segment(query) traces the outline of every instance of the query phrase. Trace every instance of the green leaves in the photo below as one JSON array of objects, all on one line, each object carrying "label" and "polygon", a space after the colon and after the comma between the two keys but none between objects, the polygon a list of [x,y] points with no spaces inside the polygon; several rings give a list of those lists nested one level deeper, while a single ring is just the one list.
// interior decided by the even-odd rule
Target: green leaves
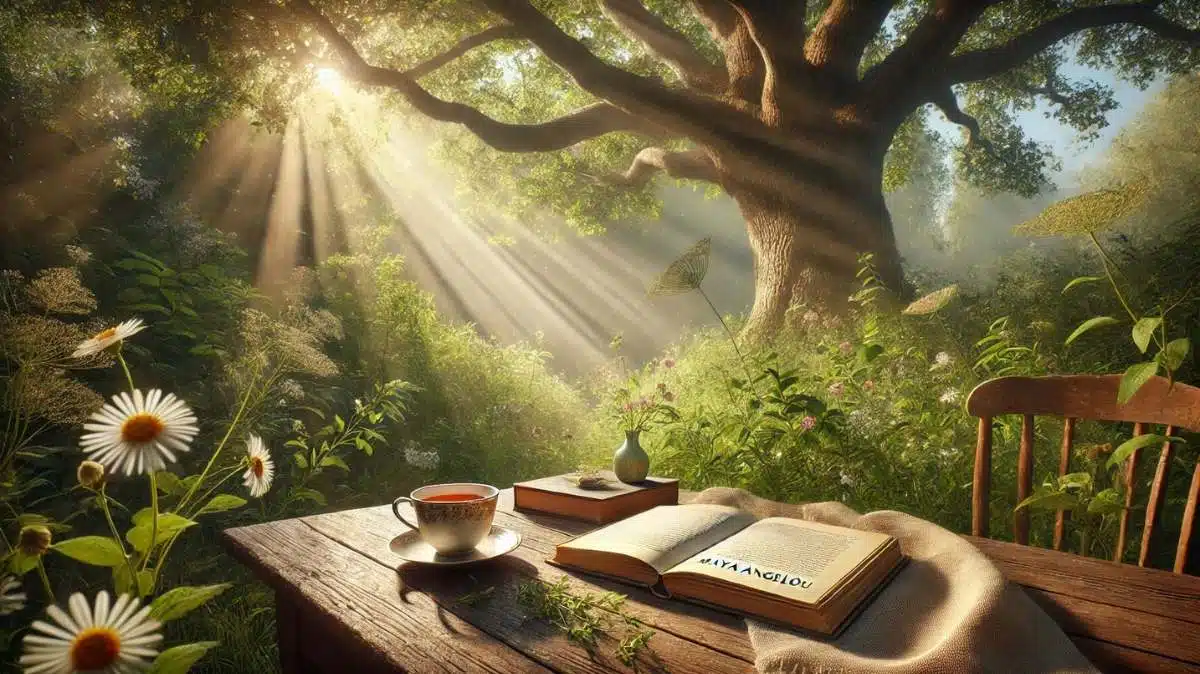
[{"label": "green leaves", "polygon": [[1132,330],[1132,337],[1135,344],[1142,354],[1146,353],[1155,331],[1159,328],[1163,321],[1162,317],[1146,317],[1137,321]]},{"label": "green leaves", "polygon": [[1104,277],[1100,276],[1082,276],[1071,280],[1064,287],[1060,293],[1065,294],[1071,289],[1082,284],[1103,280]]},{"label": "green leaves", "polygon": [[[135,526],[126,532],[126,540],[139,552],[144,552],[151,547],[152,523],[152,511],[148,507],[135,514],[133,520]],[[156,546],[165,542],[179,532],[197,523],[174,513],[163,513],[159,515],[154,545]]]},{"label": "green leaves", "polygon": [[225,494],[216,495],[196,513],[197,518],[201,515],[226,511],[239,508],[247,503],[246,499],[235,495]]},{"label": "green leaves", "polygon": [[172,647],[160,653],[152,664],[148,674],[185,674],[211,649],[219,645],[217,641],[204,641]]},{"label": "green leaves", "polygon": [[[142,570],[131,576],[130,571],[130,565],[123,564],[113,568],[113,578],[114,588],[118,594],[134,594],[140,597],[147,595],[152,591],[154,583],[154,573],[150,570]],[[134,588],[135,579],[137,584]]]},{"label": "green leaves", "polygon": [[229,583],[201,586],[180,586],[162,594],[151,603],[150,612],[150,617],[161,622],[166,622],[180,618],[218,596],[233,585]]},{"label": "green leaves", "polygon": [[950,285],[928,294],[912,302],[901,312],[905,315],[927,315],[939,311],[949,304],[958,294],[958,285]]},{"label": "green leaves", "polygon": [[1072,493],[1061,491],[1051,485],[1042,485],[1036,489],[1034,493],[1017,505],[1016,510],[1025,508],[1054,511],[1061,510],[1071,510],[1078,505],[1078,496]]},{"label": "green leaves", "polygon": [[1150,361],[1136,364],[1128,368],[1120,381],[1118,393],[1118,404],[1126,404],[1143,385],[1156,375],[1160,364],[1156,361]]},{"label": "green leaves", "polygon": [[1088,513],[1103,516],[1116,514],[1122,511],[1124,507],[1121,492],[1113,488],[1108,488],[1096,494],[1090,502],[1087,509]]},{"label": "green leaves", "polygon": [[1078,326],[1064,341],[1064,345],[1069,345],[1085,333],[1099,327],[1103,327],[1121,323],[1117,319],[1107,316],[1100,316],[1088,319]]},{"label": "green leaves", "polygon": [[1107,228],[1136,211],[1144,202],[1146,191],[1142,186],[1123,186],[1113,189],[1105,189],[1079,195],[1062,200],[1048,207],[1039,215],[1015,227],[1013,231],[1029,236],[1050,236],[1087,234]]},{"label": "green leaves", "polygon": [[1181,367],[1191,350],[1190,340],[1186,338],[1178,338],[1166,344],[1158,355],[1157,358],[1169,372],[1173,372]]},{"label": "green leaves", "polygon": [[78,561],[95,566],[114,567],[124,564],[126,557],[119,545],[111,538],[99,536],[81,536],[62,541],[53,545],[51,549]]},{"label": "green leaves", "polygon": [[1184,441],[1180,438],[1153,434],[1144,434],[1133,438],[1123,443],[1114,450],[1106,463],[1109,468],[1119,465],[1125,461],[1134,452],[1145,447],[1164,444],[1169,441],[1173,443]]}]

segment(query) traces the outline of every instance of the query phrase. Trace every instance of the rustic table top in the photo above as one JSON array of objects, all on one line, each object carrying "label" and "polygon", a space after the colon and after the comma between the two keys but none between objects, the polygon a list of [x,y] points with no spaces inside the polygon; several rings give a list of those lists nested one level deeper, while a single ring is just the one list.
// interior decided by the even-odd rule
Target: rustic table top
[{"label": "rustic table top", "polygon": [[[502,491],[495,523],[522,533],[523,545],[506,557],[458,569],[420,567],[403,563],[389,548],[392,539],[407,530],[387,505],[227,529],[224,540],[233,554],[276,590],[281,660],[285,671],[423,672],[460,671],[513,672],[536,671],[591,672],[630,671],[615,657],[616,642],[603,637],[591,654],[544,621],[529,619],[516,598],[519,581],[535,578],[556,582],[565,572],[546,563],[556,545],[597,525],[513,509],[511,489]],[[1015,582],[1022,585],[1059,623],[1086,655],[1105,671],[1200,672],[1200,579],[1006,543],[970,538]],[[686,603],[661,599],[644,590],[588,576],[568,575],[573,590],[600,592],[612,590],[628,596],[626,610],[655,631],[638,670],[709,673],[753,671],[754,656],[742,618]],[[462,602],[463,595],[495,587],[484,602]]]}]

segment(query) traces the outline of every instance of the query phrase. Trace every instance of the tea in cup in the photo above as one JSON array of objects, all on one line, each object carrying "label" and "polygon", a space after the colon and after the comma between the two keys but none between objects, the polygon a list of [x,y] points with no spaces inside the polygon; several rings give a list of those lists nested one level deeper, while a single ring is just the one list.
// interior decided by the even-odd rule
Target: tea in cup
[{"label": "tea in cup", "polygon": [[[489,485],[473,483],[449,483],[421,487],[411,492],[410,496],[396,498],[392,505],[395,516],[411,528],[416,529],[423,540],[437,550],[438,554],[450,556],[468,553],[480,543],[491,530],[499,492],[497,488]],[[400,513],[399,505],[406,502],[411,504],[416,514],[416,523],[411,522]]]}]

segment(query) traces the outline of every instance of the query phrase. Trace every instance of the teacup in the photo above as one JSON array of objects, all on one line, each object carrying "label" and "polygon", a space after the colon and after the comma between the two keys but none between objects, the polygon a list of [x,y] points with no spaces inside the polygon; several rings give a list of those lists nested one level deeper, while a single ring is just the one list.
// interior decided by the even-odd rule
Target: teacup
[{"label": "teacup", "polygon": [[[464,554],[476,547],[491,530],[499,492],[497,488],[489,485],[473,483],[448,483],[421,487],[411,492],[410,496],[396,498],[392,505],[395,516],[411,528],[418,530],[422,539],[443,555],[451,556]],[[399,505],[405,502],[410,503],[416,514],[416,524],[409,521],[399,512]]]}]

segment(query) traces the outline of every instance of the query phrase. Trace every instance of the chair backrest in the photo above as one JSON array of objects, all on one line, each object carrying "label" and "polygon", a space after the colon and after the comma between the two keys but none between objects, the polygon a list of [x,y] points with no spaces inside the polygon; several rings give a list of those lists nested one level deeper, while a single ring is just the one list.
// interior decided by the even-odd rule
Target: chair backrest
[{"label": "chair backrest", "polygon": [[[1150,425],[1166,426],[1164,434],[1170,436],[1178,430],[1200,432],[1200,388],[1153,377],[1124,405],[1116,403],[1121,375],[1070,375],[1035,377],[1003,377],[985,382],[974,388],[967,401],[968,412],[979,419],[973,481],[972,535],[988,536],[993,417],[1009,414],[1023,414],[1017,472],[1017,497],[1019,502],[1033,493],[1033,456],[1035,415],[1049,415],[1065,418],[1059,465],[1059,476],[1069,473],[1076,420],[1133,422],[1135,436],[1147,433]],[[1145,567],[1153,538],[1160,535],[1159,525],[1174,448],[1169,441],[1162,446],[1147,505],[1138,563]],[[1200,500],[1200,461],[1193,470],[1173,571],[1182,574],[1200,522],[1196,511]],[[1121,561],[1127,541],[1139,450],[1129,457],[1125,466],[1125,508],[1120,516],[1115,561]],[[1030,517],[1027,508],[1014,513],[1014,540],[1027,546],[1029,539]],[[1053,540],[1054,550],[1061,550],[1067,515],[1058,511]]]}]

